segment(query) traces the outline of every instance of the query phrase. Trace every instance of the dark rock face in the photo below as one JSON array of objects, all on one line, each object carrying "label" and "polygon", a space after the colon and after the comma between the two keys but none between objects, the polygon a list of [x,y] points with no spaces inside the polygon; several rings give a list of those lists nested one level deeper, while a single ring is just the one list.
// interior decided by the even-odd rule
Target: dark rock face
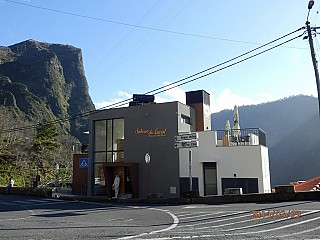
[{"label": "dark rock face", "polygon": [[[88,92],[88,86],[84,71],[81,50],[72,46],[66,45],[42,43],[32,40],[28,40],[8,47],[0,47],[0,105],[14,107],[25,113],[28,119],[35,122],[50,121],[59,118],[67,119],[71,116],[78,116],[83,113],[94,110],[94,106]],[[84,143],[87,142],[86,137],[83,132],[88,130],[88,122],[86,117],[81,116],[70,121],[65,121],[58,123],[61,127]]]}]

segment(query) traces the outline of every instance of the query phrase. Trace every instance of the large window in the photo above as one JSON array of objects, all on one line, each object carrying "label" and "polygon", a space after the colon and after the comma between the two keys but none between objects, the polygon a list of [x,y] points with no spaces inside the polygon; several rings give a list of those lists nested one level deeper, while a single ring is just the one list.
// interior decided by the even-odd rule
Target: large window
[{"label": "large window", "polygon": [[110,119],[104,120],[95,121],[95,126],[94,159],[94,163],[113,162],[122,162],[124,159],[124,119]]},{"label": "large window", "polygon": [[191,121],[190,117],[183,115],[181,115],[181,123],[183,123],[191,125]]},{"label": "large window", "polygon": [[94,122],[94,149],[93,153],[94,173],[94,194],[96,195],[103,194],[105,183],[104,175],[103,170],[103,163],[110,162],[123,162],[124,158],[124,119],[109,119],[107,120],[100,120]]},{"label": "large window", "polygon": [[222,178],[222,190],[224,194],[224,192],[226,188],[242,188],[242,190],[244,194],[253,193],[259,193],[258,184],[258,178]]}]

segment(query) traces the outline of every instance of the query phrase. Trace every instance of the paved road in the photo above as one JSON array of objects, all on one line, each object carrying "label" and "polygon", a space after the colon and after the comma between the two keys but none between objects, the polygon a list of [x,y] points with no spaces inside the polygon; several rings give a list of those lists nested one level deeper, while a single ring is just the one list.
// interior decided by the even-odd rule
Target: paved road
[{"label": "paved road", "polygon": [[55,199],[0,195],[0,239],[94,239],[220,239],[273,239],[319,239],[320,234],[320,202],[300,202],[253,204],[194,205],[172,206],[131,206],[120,204],[98,203],[88,203],[76,201],[66,201]]}]

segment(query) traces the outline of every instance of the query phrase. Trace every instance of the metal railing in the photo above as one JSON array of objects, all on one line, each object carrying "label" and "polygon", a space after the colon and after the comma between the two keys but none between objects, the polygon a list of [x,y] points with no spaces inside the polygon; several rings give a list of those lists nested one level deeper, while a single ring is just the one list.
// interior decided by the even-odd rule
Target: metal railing
[{"label": "metal railing", "polygon": [[259,128],[248,128],[244,129],[234,129],[229,131],[223,130],[216,130],[217,134],[217,146],[233,146],[254,145],[261,145],[266,146],[266,135],[264,131]]}]

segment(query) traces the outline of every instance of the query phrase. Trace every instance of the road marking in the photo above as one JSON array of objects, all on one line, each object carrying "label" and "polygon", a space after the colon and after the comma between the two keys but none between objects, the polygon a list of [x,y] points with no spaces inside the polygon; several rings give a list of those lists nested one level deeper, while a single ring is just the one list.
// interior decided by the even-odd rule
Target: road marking
[{"label": "road marking", "polygon": [[232,216],[234,216],[234,217],[222,219],[218,219],[213,221],[207,222],[195,223],[187,225],[182,225],[178,226],[178,228],[185,227],[200,225],[202,225],[213,223],[226,221],[238,218],[241,218],[250,216],[253,214],[247,214],[239,216],[235,216],[236,215],[241,214],[248,213],[247,211],[245,212],[237,212],[229,214],[228,214],[217,216],[219,218],[227,217]]},{"label": "road marking", "polygon": [[197,214],[208,213],[206,212],[194,212],[192,213],[188,212],[190,213],[180,214],[174,214],[180,218],[186,216]]},{"label": "road marking", "polygon": [[[256,234],[274,231],[294,226],[299,225],[320,219],[320,217],[310,219],[306,220],[271,229],[263,230],[252,232],[229,233],[226,233],[222,235],[220,234],[199,235],[177,236],[173,236],[169,238],[168,237],[160,238],[154,238],[154,240],[159,239],[157,240],[174,239],[180,239],[203,238],[207,238],[229,236],[233,236],[251,234]],[[191,234],[195,232],[196,231],[207,228],[214,228],[222,226],[235,224],[237,223],[229,223],[227,224],[226,224],[211,226],[200,228],[196,228],[191,230],[187,229],[185,231],[181,229],[183,231],[174,231],[171,233],[176,234]],[[320,227],[315,227],[317,228],[308,229],[300,232],[288,234],[286,235],[282,235],[279,237],[286,237],[311,232],[320,229]],[[245,227],[226,230],[221,230],[224,231],[238,230],[241,229],[250,228],[254,226],[262,225],[266,225],[265,223],[263,224],[258,224]],[[300,215],[304,216],[319,212],[320,212],[319,210],[315,210],[317,211],[310,211],[307,213]],[[271,224],[271,223],[283,221],[289,219],[280,219],[275,221],[267,223],[267,224]],[[239,223],[248,222],[246,221],[256,220],[254,219],[248,219],[248,220],[237,222]],[[212,221],[211,223],[214,223],[222,220]],[[269,237],[264,237],[267,238],[273,238],[276,236],[271,236]],[[202,233],[211,232],[209,231],[202,231]],[[245,216],[240,216],[239,216],[235,218],[240,218]],[[202,223],[204,224],[208,224],[208,222],[206,223]],[[228,219],[224,219],[223,221],[227,220]],[[187,225],[190,226],[195,226],[193,225]],[[251,215],[246,215],[246,216],[250,216]],[[181,227],[183,226],[178,226]]]},{"label": "road marking", "polygon": [[[201,214],[200,215],[192,216],[181,218],[179,219],[182,220],[196,218],[201,218],[198,220],[202,220],[201,217],[214,215],[217,214],[224,213],[222,212],[217,212],[213,213]],[[208,218],[203,218],[206,219]]]},{"label": "road marking", "polygon": [[118,221],[122,221],[125,219],[121,218],[118,218],[114,219],[109,219],[105,221],[107,222]]},{"label": "road marking", "polygon": [[188,209],[203,208],[218,208],[225,207],[229,207],[231,206],[223,205],[208,205],[204,206],[187,206],[182,208]]},{"label": "road marking", "polygon": [[134,221],[132,220],[134,219],[124,219],[126,220],[122,220],[122,222]]},{"label": "road marking", "polygon": [[[262,233],[269,232],[282,229],[294,226],[299,225],[313,221],[320,219],[320,217],[315,217],[317,218],[314,218],[295,223],[282,226],[275,228],[264,230],[254,232],[238,233],[237,232],[237,236],[239,234],[243,235],[244,234],[251,234]],[[227,232],[226,235],[228,235]]]},{"label": "road marking", "polygon": [[[234,222],[223,224],[211,226],[197,228],[197,230],[200,230],[210,228],[214,228],[226,226],[232,225],[240,223],[242,223],[250,221],[254,221],[256,219],[249,219],[245,220],[236,222]],[[245,217],[243,216],[239,216],[241,217],[236,217],[238,218]],[[218,222],[216,221],[214,222],[210,222],[213,223]],[[248,216],[250,215],[245,215]],[[231,218],[234,219],[236,218]],[[228,220],[230,220],[229,218]]]},{"label": "road marking", "polygon": [[[241,230],[255,227],[269,225],[269,224],[273,224],[277,222],[280,222],[290,220],[290,218],[285,218],[283,219],[279,219],[272,221],[270,221],[263,223],[256,224],[248,226],[240,227],[231,229],[223,230],[221,231],[226,231],[226,232],[230,231]],[[301,217],[304,216],[319,212],[320,211],[311,211],[311,212],[303,214],[301,214]],[[290,226],[291,224],[290,225],[286,225],[286,226]],[[296,224],[295,222],[294,224]],[[273,230],[272,228],[271,230]],[[266,229],[265,231],[267,231]]]},{"label": "road marking", "polygon": [[166,228],[150,232],[146,233],[142,233],[137,235],[130,236],[119,238],[118,239],[118,240],[122,240],[129,239],[138,238],[143,236],[150,235],[162,232],[168,231],[174,228],[179,224],[179,220],[174,214],[167,210],[160,209],[154,208],[149,208],[147,209],[161,211],[166,213],[170,215],[173,219],[173,224],[170,226]]},{"label": "road marking", "polygon": [[[318,230],[320,229],[320,225],[319,227],[317,227],[310,229],[298,232],[292,233],[285,235],[281,235],[281,237],[285,237],[297,235],[303,234]],[[270,238],[275,238],[274,236],[272,237],[267,237]]]}]

